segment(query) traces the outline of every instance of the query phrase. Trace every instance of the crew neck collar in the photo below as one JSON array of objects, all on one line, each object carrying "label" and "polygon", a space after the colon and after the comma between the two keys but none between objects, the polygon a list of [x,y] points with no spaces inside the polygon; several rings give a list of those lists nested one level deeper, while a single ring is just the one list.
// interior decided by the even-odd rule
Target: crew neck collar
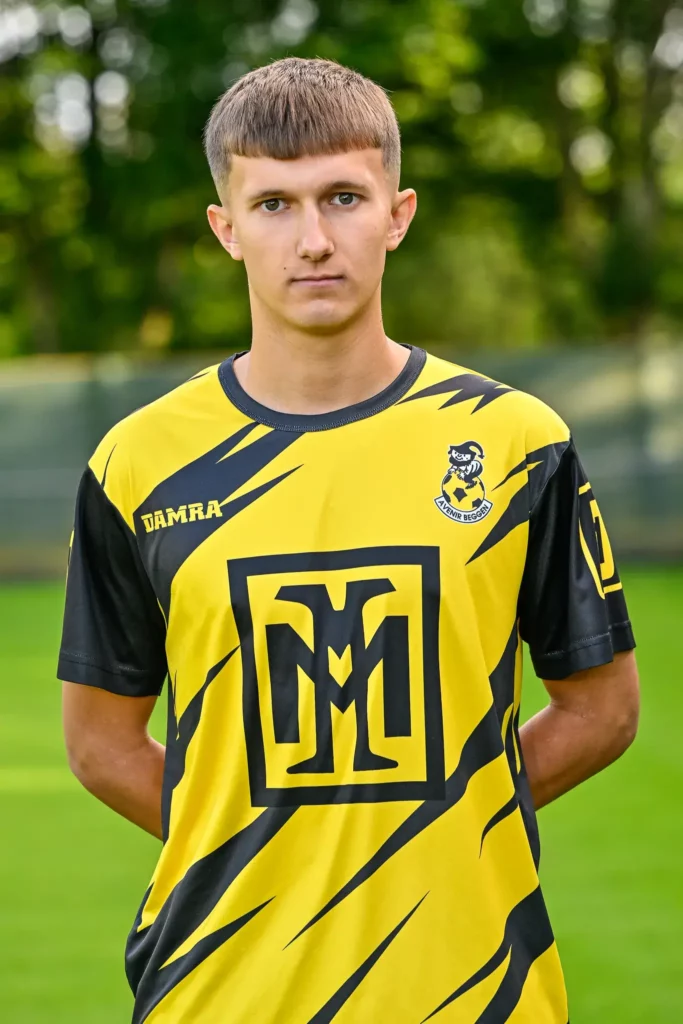
[{"label": "crew neck collar", "polygon": [[411,351],[408,360],[396,378],[385,388],[377,394],[363,401],[343,408],[320,414],[294,414],[278,412],[261,404],[249,396],[238,380],[234,370],[234,361],[246,352],[239,352],[229,357],[221,363],[218,369],[218,376],[226,396],[237,408],[251,419],[271,428],[299,432],[320,431],[340,427],[376,414],[388,408],[404,396],[417,379],[425,363],[426,353],[423,349],[409,345],[402,345]]}]

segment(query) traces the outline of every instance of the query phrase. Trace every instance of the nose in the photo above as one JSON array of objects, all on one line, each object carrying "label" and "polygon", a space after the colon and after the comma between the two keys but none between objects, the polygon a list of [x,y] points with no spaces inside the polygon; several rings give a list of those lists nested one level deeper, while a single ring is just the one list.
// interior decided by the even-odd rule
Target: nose
[{"label": "nose", "polygon": [[297,256],[314,261],[319,261],[331,255],[334,251],[334,244],[322,213],[315,203],[302,209],[300,225],[300,232],[297,245]]}]

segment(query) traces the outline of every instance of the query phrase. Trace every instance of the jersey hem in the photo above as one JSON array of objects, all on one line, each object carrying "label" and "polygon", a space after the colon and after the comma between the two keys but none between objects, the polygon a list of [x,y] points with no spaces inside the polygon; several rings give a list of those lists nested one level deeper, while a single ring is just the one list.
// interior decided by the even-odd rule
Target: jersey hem
[{"label": "jersey hem", "polygon": [[141,678],[139,673],[134,671],[129,673],[115,672],[89,663],[76,657],[60,653],[56,677],[62,681],[91,686],[119,695],[136,697],[159,696],[163,687],[164,679],[158,682],[145,675]]},{"label": "jersey hem", "polygon": [[562,680],[575,673],[612,662],[615,654],[634,649],[636,645],[630,621],[610,625],[609,630],[602,634],[585,638],[571,645],[571,649],[540,654],[530,652],[534,669],[538,677],[553,680]]}]

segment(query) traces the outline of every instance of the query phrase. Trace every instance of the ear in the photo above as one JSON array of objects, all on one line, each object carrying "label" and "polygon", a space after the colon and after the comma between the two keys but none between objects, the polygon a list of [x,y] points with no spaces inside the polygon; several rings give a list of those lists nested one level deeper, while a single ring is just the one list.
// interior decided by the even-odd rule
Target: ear
[{"label": "ear", "polygon": [[235,233],[230,212],[226,207],[210,204],[207,210],[207,216],[212,230],[222,246],[234,259],[239,261],[243,259],[242,252]]},{"label": "ear", "polygon": [[415,190],[411,189],[406,189],[396,193],[391,210],[391,218],[386,245],[387,251],[393,251],[398,247],[405,235],[416,212],[417,198]]}]

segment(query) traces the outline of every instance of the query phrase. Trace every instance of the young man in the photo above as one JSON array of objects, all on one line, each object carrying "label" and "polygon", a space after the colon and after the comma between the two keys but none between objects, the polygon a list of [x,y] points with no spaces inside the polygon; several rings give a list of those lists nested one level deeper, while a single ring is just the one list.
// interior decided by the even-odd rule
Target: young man
[{"label": "young man", "polygon": [[[634,737],[639,702],[632,636],[620,583],[595,501],[564,423],[537,399],[385,337],[379,296],[386,252],[400,245],[415,211],[415,192],[399,188],[400,133],[384,91],[355,72],[322,60],[286,59],[245,75],[217,103],[206,130],[206,149],[222,205],[209,206],[210,225],[225,250],[246,265],[253,319],[252,349],[209,369],[117,425],[94,454],[79,489],[60,663],[67,743],[73,770],[94,795],[165,842],[129,939],[126,959],[137,1024],[414,1024],[431,1019],[472,1024],[568,1024],[563,976],[537,877],[539,849],[534,811],[618,758]],[[519,731],[522,636],[552,701]],[[168,672],[169,722],[166,750],[148,737],[147,721]]]}]

